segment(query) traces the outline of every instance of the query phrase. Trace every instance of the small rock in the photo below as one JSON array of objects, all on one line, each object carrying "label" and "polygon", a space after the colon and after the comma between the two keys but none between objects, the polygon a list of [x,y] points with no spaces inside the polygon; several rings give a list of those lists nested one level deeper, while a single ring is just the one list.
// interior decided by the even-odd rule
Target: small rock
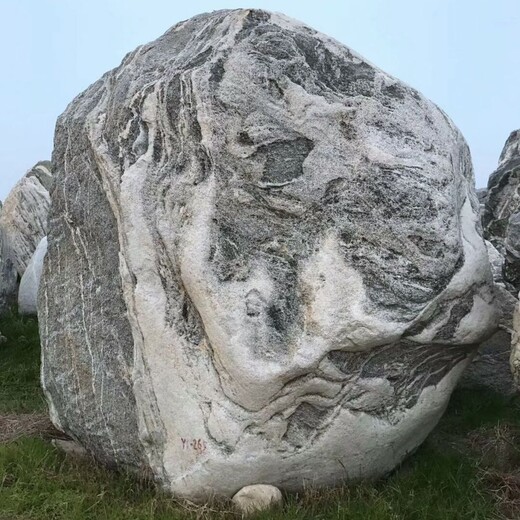
[{"label": "small rock", "polygon": [[281,492],[277,487],[269,485],[263,485],[254,485],[246,486],[236,493],[232,499],[232,501],[237,508],[245,515],[268,509],[282,502],[282,496]]},{"label": "small rock", "polygon": [[63,451],[68,455],[81,458],[88,456],[88,452],[81,446],[76,442],[71,440],[59,439],[53,439],[52,444],[57,448]]}]

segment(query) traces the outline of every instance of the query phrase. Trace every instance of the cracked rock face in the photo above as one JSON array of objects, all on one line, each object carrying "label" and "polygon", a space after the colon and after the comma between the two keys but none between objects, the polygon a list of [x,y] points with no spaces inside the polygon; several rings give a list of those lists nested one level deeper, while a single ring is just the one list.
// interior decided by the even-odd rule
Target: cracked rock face
[{"label": "cracked rock face", "polygon": [[379,70],[336,41],[286,17],[253,9],[204,14],[175,26],[159,39],[129,54],[120,65],[75,99],[58,121],[55,142],[56,183],[50,215],[49,244],[40,290],[39,310],[43,348],[42,378],[54,422],[105,463],[146,468],[171,492],[197,500],[216,493],[231,496],[245,485],[263,483],[286,489],[384,475],[420,444],[442,414],[452,389],[479,342],[495,325],[491,272],[480,228],[469,153],[463,138],[445,114],[416,91]]},{"label": "cracked rock face", "polygon": [[485,236],[498,250],[505,258],[503,269],[504,280],[511,292],[516,295],[520,289],[520,196],[519,192],[520,180],[520,129],[512,132],[507,140],[500,156],[498,167],[489,179],[486,199],[482,220]]},{"label": "cracked rock face", "polygon": [[25,174],[23,178],[16,184],[6,199],[0,217],[0,226],[9,251],[9,256],[19,277],[23,275],[38,245],[47,232],[47,221],[50,204],[50,192],[53,180],[50,161],[41,161]]}]

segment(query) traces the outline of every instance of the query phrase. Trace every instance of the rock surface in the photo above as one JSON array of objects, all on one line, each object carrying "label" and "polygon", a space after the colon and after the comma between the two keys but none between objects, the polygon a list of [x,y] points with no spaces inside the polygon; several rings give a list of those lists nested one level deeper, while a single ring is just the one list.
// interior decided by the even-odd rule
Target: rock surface
[{"label": "rock surface", "polygon": [[88,457],[88,453],[84,447],[75,442],[70,440],[60,439],[53,439],[52,444],[57,448],[65,453],[66,455],[77,458],[84,458]]},{"label": "rock surface", "polygon": [[505,144],[499,159],[498,167],[489,178],[482,219],[485,238],[495,246],[488,249],[490,260],[493,267],[497,298],[497,306],[501,312],[500,330],[483,344],[481,351],[482,356],[478,356],[475,364],[465,375],[463,382],[480,383],[502,393],[510,394],[515,391],[509,363],[511,355],[511,335],[513,327],[513,311],[517,303],[520,286],[520,196],[518,192],[520,188],[520,129],[511,133]]},{"label": "rock surface", "polygon": [[50,203],[50,191],[53,180],[50,161],[43,161],[38,163],[30,170],[24,176],[15,186],[6,199],[0,217],[0,226],[9,251],[9,255],[19,277],[22,277],[37,246],[47,233],[47,222]]},{"label": "rock surface", "polygon": [[44,259],[47,252],[47,237],[44,237],[38,245],[24,273],[20,283],[18,294],[18,310],[21,315],[37,315],[38,292]]},{"label": "rock surface", "polygon": [[480,204],[480,209],[483,213],[485,209],[485,205],[487,197],[487,188],[479,188],[481,189],[476,189],[476,194]]},{"label": "rock surface", "polygon": [[489,178],[487,195],[482,219],[485,238],[491,242],[505,258],[503,273],[504,280],[511,292],[517,295],[520,288],[520,195],[519,191],[520,185],[520,129],[511,133],[500,156],[498,167]]},{"label": "rock surface", "polygon": [[231,496],[246,485],[262,482],[288,490],[384,475],[421,443],[444,411],[451,392],[480,340],[496,327],[490,267],[480,228],[469,153],[463,138],[445,114],[415,90],[384,73],[341,44],[287,17],[256,10],[237,10],[201,15],[175,26],[159,39],[138,49],[71,103],[57,123],[53,161],[57,170],[39,304],[43,348],[42,379],[54,423],[103,462],[132,467],[147,466],[168,490],[197,501],[213,494]]},{"label": "rock surface", "polygon": [[504,282],[503,275],[504,258],[500,253],[490,242],[486,241],[487,250],[492,270],[496,297],[495,301],[500,318],[498,328],[493,335],[481,343],[477,354],[462,376],[459,386],[466,388],[474,388],[483,387],[488,388],[500,394],[508,396],[516,393],[516,388],[510,368],[511,342],[511,335],[513,327],[513,313],[518,299],[509,291]]},{"label": "rock surface", "polygon": [[249,515],[259,511],[266,510],[276,505],[281,504],[283,499],[281,491],[276,487],[269,485],[251,485],[243,488],[233,496],[232,501],[236,508],[245,515]]},{"label": "rock surface", "polygon": [[511,338],[511,352],[510,361],[511,369],[517,388],[520,388],[520,304],[517,303],[513,316],[513,332]]},{"label": "rock surface", "polygon": [[[9,249],[6,242],[4,233],[0,227],[0,315],[6,312],[11,305],[15,303],[16,299],[17,279],[17,274],[12,261],[9,256]],[[0,203],[0,218],[3,208]]]}]

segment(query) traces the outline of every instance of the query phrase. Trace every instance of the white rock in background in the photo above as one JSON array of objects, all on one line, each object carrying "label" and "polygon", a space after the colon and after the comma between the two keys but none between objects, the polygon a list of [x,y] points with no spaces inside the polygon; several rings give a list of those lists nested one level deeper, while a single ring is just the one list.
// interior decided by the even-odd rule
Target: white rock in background
[{"label": "white rock in background", "polygon": [[482,221],[485,238],[493,244],[504,258],[503,280],[516,296],[520,288],[520,152],[520,129],[510,133],[501,153],[497,169],[491,175],[488,181],[487,194],[485,198],[485,206],[482,216]]},{"label": "white rock in background", "polygon": [[239,511],[245,515],[249,515],[259,511],[266,510],[276,505],[281,504],[283,499],[281,491],[276,487],[269,485],[251,485],[243,488],[233,496],[232,501]]},{"label": "white rock in background", "polygon": [[[6,312],[16,301],[17,275],[16,270],[9,255],[9,249],[6,242],[5,235],[0,227],[0,315]],[[0,204],[0,218],[3,208],[1,202]]]},{"label": "white rock in background", "polygon": [[513,312],[517,303],[517,299],[507,288],[503,278],[504,257],[500,253],[488,240],[485,241],[492,270],[496,296],[495,301],[500,318],[497,330],[480,344],[477,354],[462,376],[459,386],[466,388],[487,388],[504,395],[509,396],[517,392],[510,367],[511,345],[511,335],[513,327]]},{"label": "white rock in background", "polygon": [[470,155],[463,137],[444,113],[413,89],[380,70],[338,42],[284,16],[256,10],[234,10],[201,15],[177,25],[156,41],[141,47],[71,103],[58,121],[55,139],[56,178],[39,303],[43,355],[42,379],[54,423],[105,463],[136,468],[147,467],[167,490],[196,501],[215,495],[232,496],[239,488],[260,482],[291,490],[385,475],[422,442],[443,414],[451,392],[479,342],[496,327],[491,271],[480,228]]},{"label": "white rock in background", "polygon": [[503,273],[504,259],[503,255],[499,252],[493,244],[487,240],[485,240],[488,256],[490,263],[494,282],[504,287]]},{"label": "white rock in background", "polygon": [[19,288],[18,297],[18,310],[21,315],[37,315],[37,310],[38,292],[44,259],[47,252],[47,237],[44,237],[38,245],[22,277]]},{"label": "white rock in background", "polygon": [[[488,250],[494,273],[497,306],[501,314],[500,327],[496,334],[484,343],[475,362],[467,373],[464,380],[471,379],[476,383],[481,382],[499,392],[510,394],[516,391],[510,371],[510,360],[513,371],[517,373],[520,354],[514,351],[517,341],[512,339],[513,351],[511,351],[511,335],[513,327],[513,311],[517,303],[520,284],[520,129],[510,133],[500,156],[497,168],[490,176],[484,200],[485,206],[482,215],[482,221],[485,238],[493,244]],[[515,373],[516,380],[520,383],[520,375]]]},{"label": "white rock in background", "polygon": [[0,228],[4,235],[4,239],[9,250],[9,256],[19,277],[21,278],[38,244],[47,233],[47,223],[50,204],[50,191],[53,179],[50,161],[43,161],[38,163],[30,170],[24,176],[11,191],[4,203],[0,218]]}]

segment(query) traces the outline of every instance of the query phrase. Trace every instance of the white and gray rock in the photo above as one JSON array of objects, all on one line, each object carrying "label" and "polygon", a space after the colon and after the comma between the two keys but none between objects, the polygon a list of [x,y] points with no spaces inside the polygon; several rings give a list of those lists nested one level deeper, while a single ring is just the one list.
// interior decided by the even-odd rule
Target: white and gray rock
[{"label": "white and gray rock", "polygon": [[260,482],[293,491],[307,484],[325,486],[347,479],[379,477],[389,471],[421,443],[442,415],[452,390],[480,341],[496,327],[491,271],[481,233],[470,157],[464,139],[446,115],[418,92],[380,70],[334,40],[284,16],[256,10],[216,11],[178,24],[155,42],[142,46],[72,102],[57,123],[53,160],[57,172],[50,215],[49,242],[40,291],[39,311],[43,349],[42,379],[54,423],[105,463],[139,468],[146,465],[167,490],[196,501],[211,495],[231,496],[243,487]]},{"label": "white and gray rock", "polygon": [[488,388],[497,393],[508,396],[516,393],[516,388],[510,368],[511,342],[511,335],[513,327],[513,312],[517,303],[517,299],[507,288],[503,278],[504,257],[500,253],[490,242],[485,240],[492,270],[496,297],[495,301],[500,318],[497,330],[480,344],[477,354],[462,376],[459,386],[466,388]]},{"label": "white and gray rock", "polygon": [[485,238],[491,242],[505,258],[503,273],[504,280],[511,292],[516,295],[520,289],[520,195],[519,191],[520,185],[520,129],[511,133],[500,156],[498,167],[489,178],[487,195],[482,220]]},{"label": "white and gray rock", "polygon": [[243,488],[233,496],[232,501],[236,508],[244,515],[250,515],[256,512],[266,510],[282,503],[283,499],[281,491],[274,486],[268,485],[251,485]]},{"label": "white and gray rock", "polygon": [[520,387],[520,305],[518,302],[513,315],[513,332],[511,338],[511,347],[510,364],[512,373],[516,384],[519,389]]},{"label": "white and gray rock", "polygon": [[496,334],[484,343],[481,350],[482,356],[477,356],[475,365],[465,374],[463,382],[471,380],[475,383],[480,383],[502,393],[510,394],[515,391],[509,363],[510,356],[516,356],[511,351],[511,336],[513,325],[513,311],[517,303],[520,286],[520,196],[518,192],[520,187],[520,129],[512,132],[507,140],[500,156],[498,166],[489,179],[482,220],[484,235],[495,247],[488,249],[490,260],[492,264],[497,295],[497,306],[501,314],[500,327]]},{"label": "white and gray rock", "polygon": [[480,209],[482,213],[485,209],[485,205],[487,196],[487,188],[479,188],[481,189],[476,189],[476,194],[480,204]]},{"label": "white and gray rock", "polygon": [[[16,301],[17,279],[17,274],[12,261],[9,256],[9,249],[6,242],[4,233],[0,227],[0,315],[4,314]],[[0,217],[3,210],[2,204],[0,202]]]},{"label": "white and gray rock", "polygon": [[8,254],[18,275],[21,279],[38,244],[47,233],[47,222],[50,203],[50,191],[53,179],[50,161],[43,161],[38,163],[30,170],[24,176],[14,187],[5,201],[0,217],[0,229],[3,233],[8,250]]},{"label": "white and gray rock", "polygon": [[18,294],[18,310],[21,315],[37,315],[37,310],[38,292],[44,259],[47,252],[47,237],[44,237],[40,242],[35,251],[24,273],[20,283]]}]

